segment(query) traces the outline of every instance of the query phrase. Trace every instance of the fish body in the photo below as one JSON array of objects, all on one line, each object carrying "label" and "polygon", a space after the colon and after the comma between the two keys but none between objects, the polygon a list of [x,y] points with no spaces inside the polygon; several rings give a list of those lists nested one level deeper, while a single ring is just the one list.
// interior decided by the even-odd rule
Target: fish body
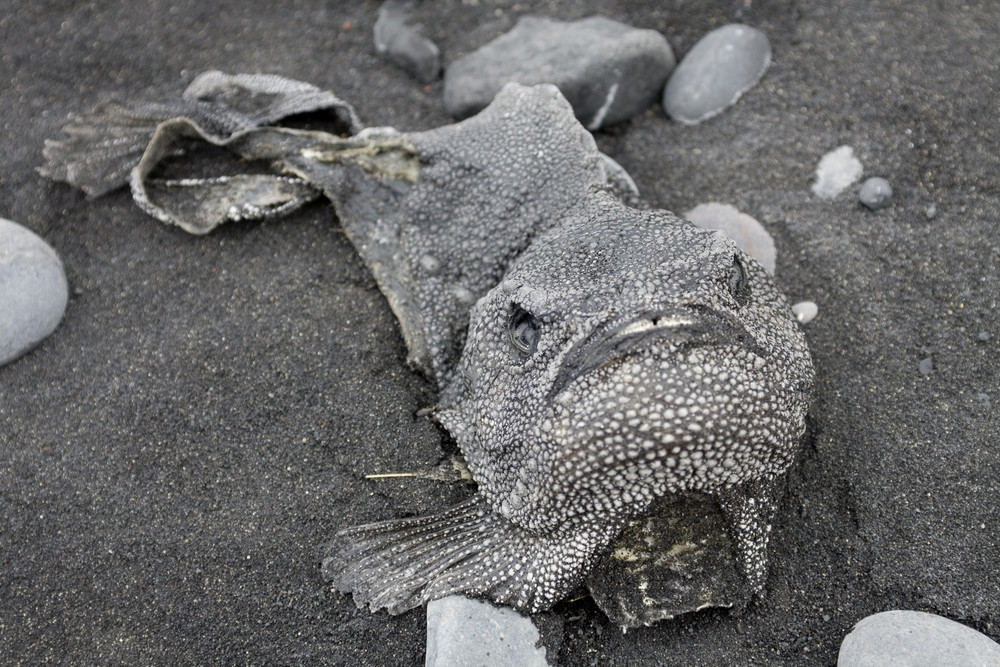
[{"label": "fish body", "polygon": [[[531,611],[545,609],[575,588],[630,520],[647,513],[658,498],[691,490],[718,496],[729,519],[740,566],[751,590],[759,591],[765,581],[768,526],[775,506],[770,487],[793,462],[803,428],[813,375],[805,342],[786,302],[764,269],[720,233],[704,231],[665,212],[629,209],[607,193],[597,192],[566,211],[561,222],[537,237],[511,264],[500,282],[472,307],[466,344],[455,371],[442,391],[437,418],[457,439],[478,486],[477,514],[428,528],[420,518],[346,531],[350,544],[326,564],[335,581],[372,606],[399,611],[415,602],[450,593],[473,593]],[[461,540],[475,534],[479,551]]]},{"label": "fish body", "polygon": [[[774,488],[797,454],[814,375],[806,343],[784,297],[765,270],[720,233],[699,229],[667,212],[633,209],[616,197],[608,164],[555,87],[508,85],[485,111],[461,123],[417,134],[371,129],[346,136],[265,125],[302,108],[329,107],[356,133],[356,117],[346,104],[303,83],[212,74],[198,80],[152,135],[130,179],[137,202],[159,219],[202,234],[226,220],[282,213],[321,194],[329,198],[345,231],[374,275],[400,322],[412,363],[436,381],[441,395],[435,416],[458,442],[479,489],[468,501],[436,514],[345,529],[322,567],[326,576],[360,605],[400,612],[449,593],[478,595],[531,612],[547,608],[578,586],[632,520],[648,515],[661,499],[692,492],[713,496],[723,511],[740,571],[750,592],[763,588],[769,523],[776,507]],[[227,149],[241,165],[269,160],[271,172],[212,178],[158,178],[157,169],[193,141]],[[49,176],[79,175],[96,192],[108,187],[99,174],[121,174],[120,164],[87,170],[88,156],[64,142],[47,147]],[[279,110],[254,108],[247,118],[242,100],[276,100]],[[112,135],[117,114],[88,121]],[[228,126],[207,128],[204,117],[227,119]],[[72,136],[99,136],[93,129]]]}]

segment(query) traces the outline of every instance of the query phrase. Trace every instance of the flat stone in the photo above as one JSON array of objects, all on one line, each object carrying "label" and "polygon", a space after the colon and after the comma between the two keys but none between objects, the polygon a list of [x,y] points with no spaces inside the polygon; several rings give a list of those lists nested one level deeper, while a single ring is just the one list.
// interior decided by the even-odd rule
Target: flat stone
[{"label": "flat stone", "polygon": [[33,232],[16,223],[0,218],[0,330],[0,365],[10,362],[33,348],[51,333],[61,321],[68,300],[68,287],[61,260],[53,249]]},{"label": "flat stone", "polygon": [[755,28],[740,24],[729,24],[712,31],[696,43],[684,57],[671,76],[664,91],[662,103],[665,111],[673,120],[686,124],[695,124],[714,116],[733,104],[761,78],[771,61],[771,48],[765,33]]},{"label": "flat stone", "polygon": [[429,667],[448,667],[460,665],[474,665],[542,667],[547,666],[544,649],[536,646],[540,634],[530,619],[507,607],[497,607],[487,602],[460,596],[449,596],[427,603],[427,636],[425,664]]},{"label": "flat stone", "polygon": [[772,237],[756,219],[727,204],[712,202],[699,205],[685,213],[684,217],[700,228],[721,231],[734,241],[736,245],[758,261],[770,274],[774,274],[776,263],[776,250]]},{"label": "flat stone", "polygon": [[814,194],[824,198],[834,198],[851,185],[859,180],[863,172],[862,164],[854,155],[852,147],[844,145],[837,148],[825,154],[818,164],[816,171],[816,179],[812,187]]},{"label": "flat stone", "polygon": [[859,200],[863,205],[872,210],[878,210],[888,206],[891,202],[893,191],[891,186],[886,179],[879,177],[873,177],[866,180],[862,185],[859,195]]},{"label": "flat stone", "polygon": [[408,24],[413,3],[389,0],[381,6],[373,31],[376,55],[402,68],[423,83],[430,83],[438,77],[441,69],[439,49],[435,43],[421,34],[416,27]]},{"label": "flat stone", "polygon": [[656,101],[675,62],[672,51],[664,36],[653,30],[638,29],[603,17],[594,16],[573,22],[565,22],[539,17],[522,17],[512,30],[474,52],[455,61],[446,69],[444,97],[448,112],[458,118],[465,118],[484,108],[507,82],[529,85],[548,83],[556,85],[571,104],[578,119],[589,129],[593,130],[625,120],[647,108]]},{"label": "flat stone", "polygon": [[945,665],[967,665],[1000,667],[1000,645],[984,635],[962,624],[934,614],[916,611],[895,610],[878,613],[859,621],[841,644],[837,663],[838,667],[935,667]]}]

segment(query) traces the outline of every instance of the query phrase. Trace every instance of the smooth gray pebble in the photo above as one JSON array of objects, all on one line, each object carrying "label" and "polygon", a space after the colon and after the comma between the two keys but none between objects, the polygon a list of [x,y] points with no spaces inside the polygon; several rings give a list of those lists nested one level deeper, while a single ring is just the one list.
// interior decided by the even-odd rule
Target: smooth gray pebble
[{"label": "smooth gray pebble", "polygon": [[801,324],[806,324],[812,321],[818,314],[818,305],[811,301],[804,301],[792,305],[791,309],[797,320]]},{"label": "smooth gray pebble", "polygon": [[859,621],[841,644],[837,663],[837,667],[936,667],[948,665],[968,665],[1000,667],[1000,646],[988,637],[958,622],[930,613],[916,611],[894,610],[874,614]]},{"label": "smooth gray pebble", "polygon": [[681,61],[667,83],[662,98],[663,108],[673,120],[686,124],[695,124],[714,116],[735,103],[741,95],[755,85],[771,62],[771,48],[765,33],[755,28],[740,24],[729,24],[713,30],[696,43]]},{"label": "smooth gray pebble", "polygon": [[893,196],[893,191],[891,186],[886,179],[879,177],[873,177],[866,180],[863,184],[860,191],[859,196],[860,201],[863,205],[872,210],[878,210],[884,208],[890,204]]},{"label": "smooth gray pebble", "polygon": [[34,348],[56,328],[64,314],[68,298],[68,286],[62,263],[57,254],[43,239],[19,224],[0,218],[0,314],[0,365],[6,364]]}]

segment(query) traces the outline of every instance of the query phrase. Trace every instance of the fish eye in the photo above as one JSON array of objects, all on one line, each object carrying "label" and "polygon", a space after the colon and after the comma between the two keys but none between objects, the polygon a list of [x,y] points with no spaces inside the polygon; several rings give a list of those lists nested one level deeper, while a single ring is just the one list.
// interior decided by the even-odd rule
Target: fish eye
[{"label": "fish eye", "polygon": [[511,344],[521,353],[529,356],[535,352],[540,336],[540,324],[536,317],[519,305],[514,304],[509,322],[509,336]]},{"label": "fish eye", "polygon": [[727,276],[727,285],[730,292],[734,299],[742,306],[746,305],[750,296],[749,280],[745,266],[739,256],[734,256],[732,265],[730,267]]}]

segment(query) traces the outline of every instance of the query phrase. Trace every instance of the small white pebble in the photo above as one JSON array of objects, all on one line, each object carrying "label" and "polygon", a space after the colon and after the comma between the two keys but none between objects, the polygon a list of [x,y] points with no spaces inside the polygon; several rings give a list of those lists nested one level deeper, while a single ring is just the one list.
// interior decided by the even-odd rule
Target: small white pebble
[{"label": "small white pebble", "polygon": [[816,303],[811,301],[805,301],[794,304],[791,308],[798,322],[802,324],[805,324],[813,320],[818,315],[818,307]]},{"label": "small white pebble", "polygon": [[862,164],[855,156],[851,147],[845,145],[827,153],[821,159],[816,169],[816,180],[812,187],[813,192],[817,195],[824,198],[834,198],[845,189],[859,180],[863,172]]}]

